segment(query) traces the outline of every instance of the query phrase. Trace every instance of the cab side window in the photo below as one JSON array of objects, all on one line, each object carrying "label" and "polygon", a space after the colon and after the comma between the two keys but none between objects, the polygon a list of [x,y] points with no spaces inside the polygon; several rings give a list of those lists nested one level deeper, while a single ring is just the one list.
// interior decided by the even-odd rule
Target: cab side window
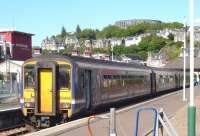
[{"label": "cab side window", "polygon": [[59,75],[58,73],[59,79],[59,89],[64,89],[68,88],[69,90],[70,86],[70,71],[69,66],[64,65],[60,65],[62,66],[59,66]]}]

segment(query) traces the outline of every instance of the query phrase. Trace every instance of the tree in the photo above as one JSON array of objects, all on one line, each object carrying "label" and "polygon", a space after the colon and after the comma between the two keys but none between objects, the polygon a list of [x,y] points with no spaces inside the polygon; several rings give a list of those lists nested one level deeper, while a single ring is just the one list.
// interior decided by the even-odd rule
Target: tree
[{"label": "tree", "polygon": [[85,40],[95,40],[96,38],[96,32],[94,30],[90,29],[85,29],[81,32],[80,37],[80,39]]},{"label": "tree", "polygon": [[81,38],[81,32],[82,32],[80,27],[81,26],[77,25],[75,34],[78,40],[79,39]]},{"label": "tree", "polygon": [[67,49],[63,49],[59,51],[59,54],[62,55],[69,55],[69,51]]},{"label": "tree", "polygon": [[78,47],[77,49],[82,55],[84,53],[85,49],[82,45],[81,47]]},{"label": "tree", "polygon": [[141,51],[137,53],[138,56],[144,60],[146,60],[148,56],[148,53],[144,51]]},{"label": "tree", "polygon": [[195,46],[196,47],[200,47],[200,40],[194,42]]},{"label": "tree", "polygon": [[116,37],[116,38],[127,37],[128,35],[128,31],[125,29],[123,29],[119,27],[113,25],[109,25],[109,26],[103,28],[103,30],[97,34],[97,37],[98,39],[102,39],[107,38],[105,39]]},{"label": "tree", "polygon": [[113,51],[115,55],[119,56],[123,54],[124,54],[125,48],[125,46],[123,45],[117,45],[119,46],[114,46]]},{"label": "tree", "polygon": [[174,41],[174,34],[171,33],[167,36],[169,40]]},{"label": "tree", "polygon": [[81,29],[79,25],[77,25],[76,29],[76,33],[81,33]]},{"label": "tree", "polygon": [[173,44],[172,42],[170,46],[166,46],[161,49],[160,52],[160,53],[165,54],[167,60],[171,60],[176,58],[180,55],[181,51],[181,46],[182,48],[183,44],[182,42],[174,42]]},{"label": "tree", "polygon": [[67,33],[65,27],[63,26],[61,30],[61,37],[64,38],[66,37]]}]

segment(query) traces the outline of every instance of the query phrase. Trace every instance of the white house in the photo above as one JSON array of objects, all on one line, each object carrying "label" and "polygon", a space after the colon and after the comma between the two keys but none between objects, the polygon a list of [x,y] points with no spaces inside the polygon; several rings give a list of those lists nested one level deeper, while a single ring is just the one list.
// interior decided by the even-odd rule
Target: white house
[{"label": "white house", "polygon": [[76,48],[81,46],[80,45],[79,41],[76,36],[67,36],[65,40],[65,44],[68,45],[72,45]]},{"label": "white house", "polygon": [[129,37],[125,39],[125,46],[136,45],[142,40],[142,36],[135,36],[133,37]]}]

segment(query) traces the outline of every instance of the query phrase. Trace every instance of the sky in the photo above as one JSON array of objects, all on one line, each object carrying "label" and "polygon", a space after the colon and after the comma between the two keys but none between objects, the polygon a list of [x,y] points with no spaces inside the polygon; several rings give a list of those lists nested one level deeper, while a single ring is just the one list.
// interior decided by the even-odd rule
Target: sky
[{"label": "sky", "polygon": [[[185,16],[189,16],[189,0],[2,0],[0,10],[0,29],[13,29],[20,31],[36,34],[33,37],[33,46],[40,46],[42,40],[48,36],[56,35],[61,32],[61,27],[64,26],[68,32],[74,32],[78,23],[82,29],[87,28],[97,29],[101,29],[106,26],[110,24],[114,24],[117,20],[140,19],[149,19],[160,20],[164,22],[175,22],[173,21],[183,22]],[[195,0],[195,18],[200,18],[200,0]]]}]

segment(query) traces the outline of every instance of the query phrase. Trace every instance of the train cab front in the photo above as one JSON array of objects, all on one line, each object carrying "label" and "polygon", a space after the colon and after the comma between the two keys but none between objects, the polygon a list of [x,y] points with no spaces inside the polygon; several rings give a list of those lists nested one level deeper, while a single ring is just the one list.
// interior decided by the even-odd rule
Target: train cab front
[{"label": "train cab front", "polygon": [[46,61],[34,61],[34,63],[29,63],[24,65],[24,86],[23,99],[24,97],[23,104],[23,110],[24,116],[28,117],[32,122],[35,122],[37,127],[48,127],[63,120],[66,120],[72,116],[72,108],[71,104],[72,98],[71,83],[71,77],[72,68],[70,63],[63,61]]}]

